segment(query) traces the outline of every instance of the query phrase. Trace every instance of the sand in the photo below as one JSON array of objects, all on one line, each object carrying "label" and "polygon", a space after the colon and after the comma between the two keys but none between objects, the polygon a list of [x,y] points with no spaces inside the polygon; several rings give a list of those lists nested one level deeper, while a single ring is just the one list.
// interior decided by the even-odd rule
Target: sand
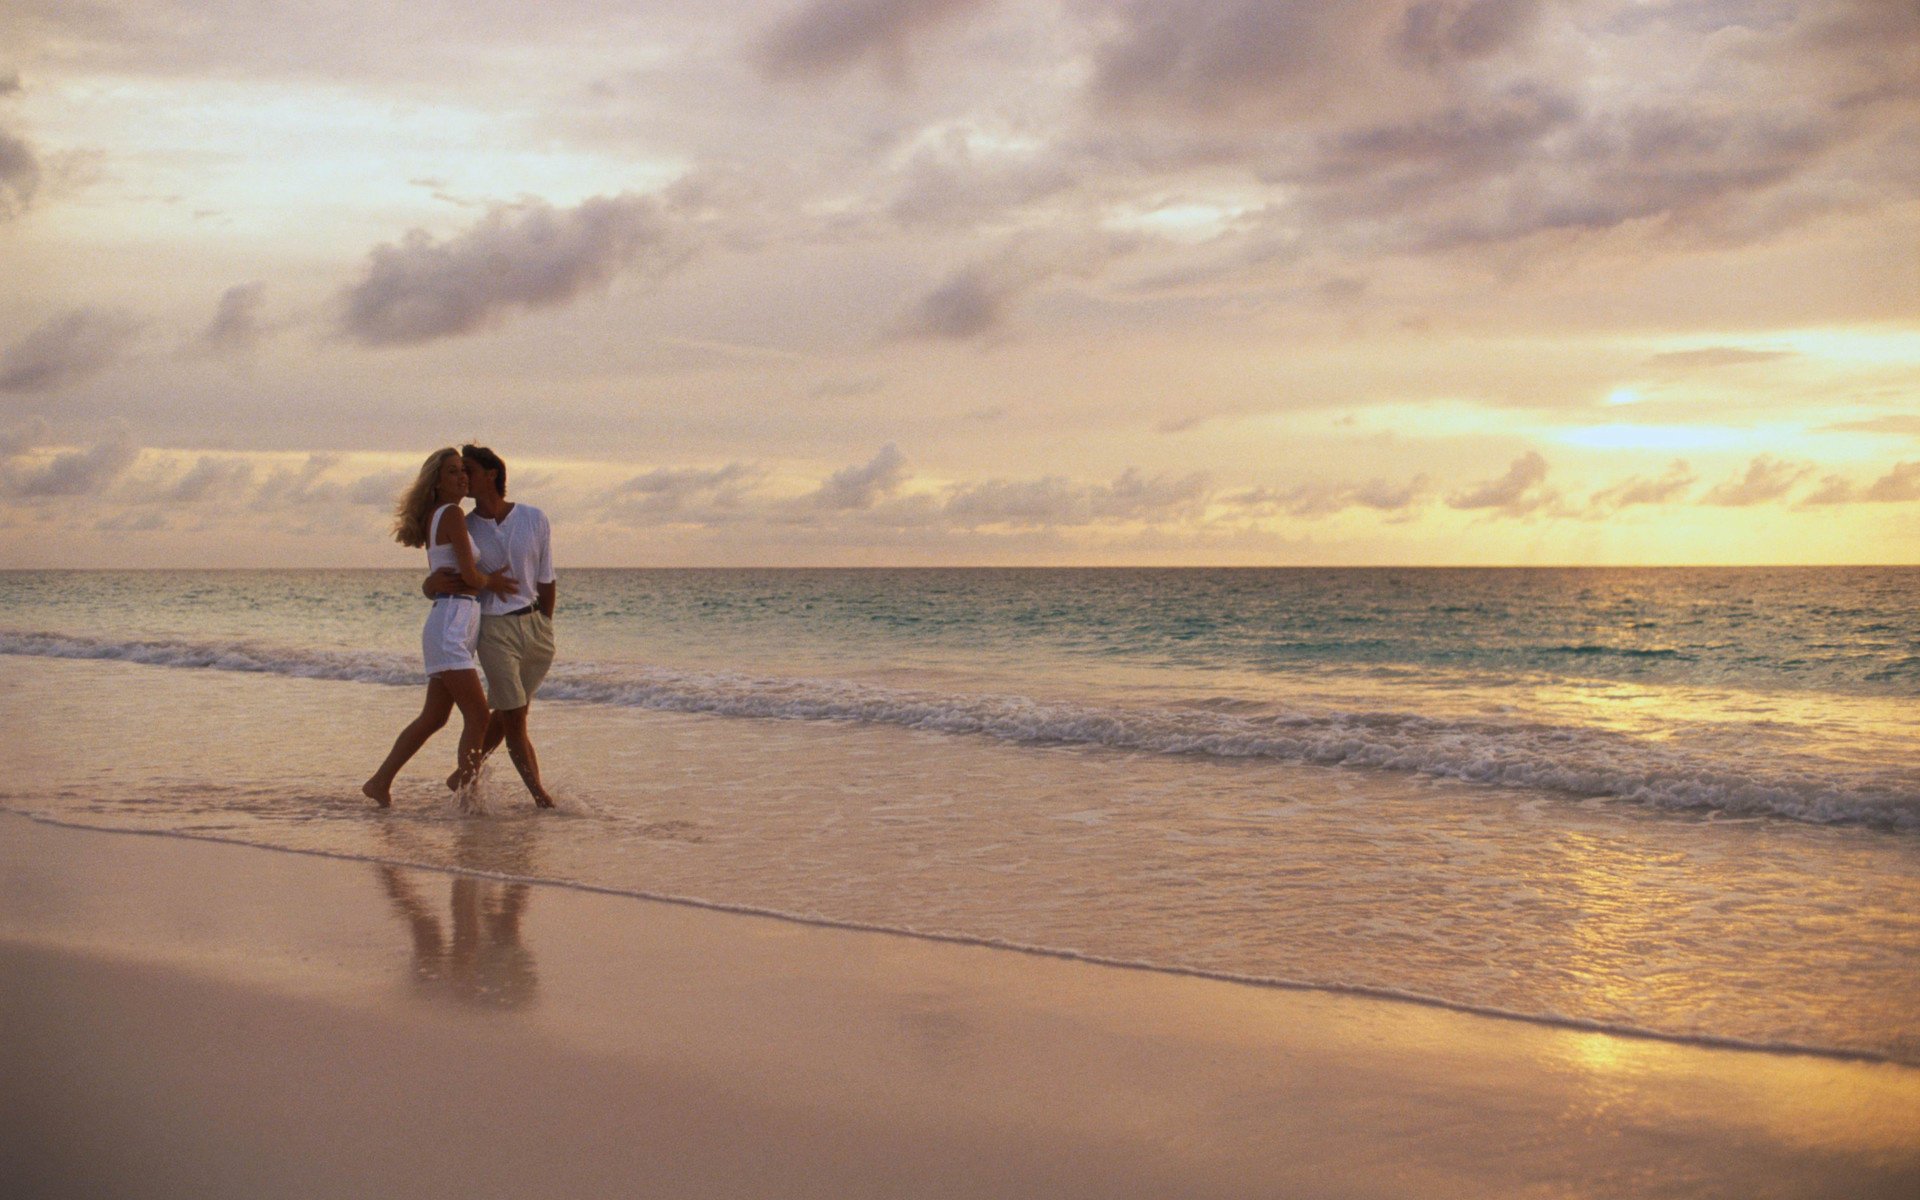
[{"label": "sand", "polygon": [[549,1196],[1095,1197],[1920,1196],[1920,1070],[1893,1065],[1700,1047],[1486,1018],[1409,1003],[1253,987],[581,892],[174,838],[63,829],[0,814],[0,1172],[8,1197]]}]

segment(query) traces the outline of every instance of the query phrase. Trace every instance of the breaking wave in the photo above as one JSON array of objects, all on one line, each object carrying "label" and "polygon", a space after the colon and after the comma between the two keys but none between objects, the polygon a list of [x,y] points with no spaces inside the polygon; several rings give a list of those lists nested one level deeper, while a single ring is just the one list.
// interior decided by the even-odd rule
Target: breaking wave
[{"label": "breaking wave", "polygon": [[[1401,711],[1223,711],[1218,708],[1123,707],[1004,694],[944,693],[829,679],[793,678],[587,663],[558,668],[543,688],[542,697],[591,704],[752,718],[870,723],[1020,743],[1083,744],[1140,752],[1274,760],[1416,773],[1435,777],[1622,801],[1667,809],[1920,831],[1920,773],[1909,767],[1834,762],[1808,754],[1759,754],[1736,760],[1597,728],[1493,717],[1430,717]],[[407,686],[422,682],[416,660],[410,655],[371,651],[296,649],[242,641],[123,640],[45,633],[0,632],[0,653]]]}]

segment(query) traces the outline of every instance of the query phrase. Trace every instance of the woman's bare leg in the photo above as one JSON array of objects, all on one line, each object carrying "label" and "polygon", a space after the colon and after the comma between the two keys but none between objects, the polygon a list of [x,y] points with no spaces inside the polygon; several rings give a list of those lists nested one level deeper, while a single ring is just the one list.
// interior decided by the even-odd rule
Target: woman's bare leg
[{"label": "woman's bare leg", "polygon": [[453,694],[443,682],[444,675],[429,678],[425,701],[421,712],[398,736],[388,756],[376,772],[363,786],[362,792],[382,808],[390,805],[392,783],[400,770],[436,732],[446,724],[455,702]]},{"label": "woman's bare leg", "polygon": [[484,744],[489,718],[486,696],[479,671],[470,670],[445,672],[436,678],[444,682],[454,704],[459,707],[463,720],[455,779],[456,789],[469,785],[477,774],[484,755]]}]

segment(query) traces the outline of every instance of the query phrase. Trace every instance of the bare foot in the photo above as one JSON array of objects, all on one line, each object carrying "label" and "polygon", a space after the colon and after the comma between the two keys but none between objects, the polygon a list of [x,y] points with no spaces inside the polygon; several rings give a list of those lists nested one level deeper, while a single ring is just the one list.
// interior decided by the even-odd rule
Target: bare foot
[{"label": "bare foot", "polygon": [[390,807],[391,802],[390,789],[377,787],[374,781],[370,779],[362,787],[363,794],[375,802],[377,806],[384,808]]},{"label": "bare foot", "polygon": [[464,785],[463,771],[457,770],[447,777],[445,785],[448,790],[457,792]]},{"label": "bare foot", "polygon": [[534,793],[533,797],[537,808],[555,808],[555,802],[551,795],[544,792]]}]

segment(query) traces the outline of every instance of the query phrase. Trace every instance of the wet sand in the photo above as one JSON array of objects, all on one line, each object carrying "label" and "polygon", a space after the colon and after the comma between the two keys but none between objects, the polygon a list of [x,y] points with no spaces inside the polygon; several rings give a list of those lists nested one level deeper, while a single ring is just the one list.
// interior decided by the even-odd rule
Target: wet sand
[{"label": "wet sand", "polygon": [[171,838],[62,829],[0,814],[0,1153],[11,1196],[457,1196],[654,1194],[668,1196],[1908,1196],[1920,1193],[1920,1070],[1884,1064],[1719,1049],[1547,1027],[1389,1001],[1252,987],[490,879]]}]

